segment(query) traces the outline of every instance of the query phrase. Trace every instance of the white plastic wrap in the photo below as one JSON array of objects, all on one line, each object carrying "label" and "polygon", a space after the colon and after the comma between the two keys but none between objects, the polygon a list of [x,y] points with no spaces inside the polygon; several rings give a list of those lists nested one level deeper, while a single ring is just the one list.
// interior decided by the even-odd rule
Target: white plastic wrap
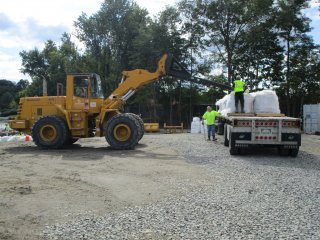
[{"label": "white plastic wrap", "polygon": [[204,120],[204,125],[201,125],[201,133],[204,134],[204,133],[207,134],[207,129],[206,120]]},{"label": "white plastic wrap", "polygon": [[200,118],[198,117],[193,117],[193,121],[196,122],[200,122]]},{"label": "white plastic wrap", "polygon": [[255,92],[254,95],[254,101],[253,108],[255,113],[272,113],[279,114],[280,112],[279,103],[278,98],[275,92],[271,90],[262,90],[264,91]]},{"label": "white plastic wrap", "polygon": [[4,136],[1,138],[1,142],[7,142],[9,138],[9,136]]},{"label": "white plastic wrap", "polygon": [[[247,113],[253,113],[254,110],[253,109],[254,95],[249,93],[244,93],[244,112]],[[241,110],[240,107],[240,102],[239,105],[239,110]]]},{"label": "white plastic wrap", "polygon": [[[278,98],[275,92],[270,90],[264,90],[259,92],[249,93],[244,93],[244,113],[280,113]],[[235,97],[233,92],[230,93],[215,103],[219,106],[219,113],[223,116],[227,116],[228,113],[234,113],[236,109],[235,106]],[[238,110],[241,111],[240,101]]]},{"label": "white plastic wrap", "polygon": [[197,134],[201,132],[201,123],[199,118],[199,121],[192,121],[191,126],[191,130],[190,132],[194,134]]},{"label": "white plastic wrap", "polygon": [[226,116],[228,113],[235,112],[235,109],[234,96],[233,92],[229,94],[223,97],[223,98],[216,102],[216,105],[219,106],[219,111],[218,111],[221,115]]}]

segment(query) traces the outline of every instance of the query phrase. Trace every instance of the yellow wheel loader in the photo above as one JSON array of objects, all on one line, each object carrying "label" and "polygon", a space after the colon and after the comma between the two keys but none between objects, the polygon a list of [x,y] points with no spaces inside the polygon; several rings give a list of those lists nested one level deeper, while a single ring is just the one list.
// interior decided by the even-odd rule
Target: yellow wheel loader
[{"label": "yellow wheel loader", "polygon": [[106,140],[113,149],[133,149],[140,139],[143,137],[144,131],[143,121],[139,116],[132,113],[121,113],[119,109],[123,106],[128,99],[140,88],[145,85],[157,80],[160,76],[169,75],[197,83],[222,87],[228,89],[230,87],[203,79],[191,77],[190,73],[169,54],[164,54],[160,60],[156,71],[152,72],[142,69],[138,69],[122,72],[122,80],[118,87],[108,98],[104,99],[101,90],[101,81],[99,75],[93,73],[83,74],[68,74],[66,84],[66,96],[62,96],[63,88],[61,84],[57,84],[57,96],[25,97],[20,99],[17,117],[10,121],[10,127],[26,134],[31,134],[36,145],[42,148],[50,148],[57,149],[67,145],[72,144],[80,138],[99,137],[105,136]]}]

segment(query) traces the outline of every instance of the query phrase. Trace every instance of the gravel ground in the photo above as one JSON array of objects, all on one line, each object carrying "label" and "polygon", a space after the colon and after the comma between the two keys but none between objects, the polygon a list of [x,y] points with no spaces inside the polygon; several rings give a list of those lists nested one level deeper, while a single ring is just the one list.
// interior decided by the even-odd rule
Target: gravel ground
[{"label": "gravel ground", "polygon": [[[175,193],[163,200],[149,204],[130,207],[121,210],[98,215],[90,212],[74,220],[64,223],[47,226],[43,234],[45,239],[319,239],[320,233],[320,155],[318,149],[309,150],[308,137],[304,136],[302,149],[297,158],[285,157],[279,157],[276,151],[268,149],[255,149],[243,156],[230,156],[227,148],[222,145],[222,136],[218,137],[218,142],[205,142],[203,135],[179,134],[156,134],[144,136],[142,143],[155,144],[160,147],[167,147],[174,150],[190,164],[205,169],[203,179],[174,181],[170,178],[164,181],[178,189]],[[312,142],[317,148],[320,137],[312,137]]]}]

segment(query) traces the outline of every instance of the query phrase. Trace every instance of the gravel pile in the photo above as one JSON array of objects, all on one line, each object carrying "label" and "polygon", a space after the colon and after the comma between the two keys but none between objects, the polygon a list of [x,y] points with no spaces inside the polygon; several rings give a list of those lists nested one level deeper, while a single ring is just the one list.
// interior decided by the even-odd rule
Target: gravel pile
[{"label": "gravel pile", "polygon": [[297,158],[279,157],[276,152],[268,152],[271,150],[257,150],[245,156],[230,157],[227,148],[223,146],[220,137],[217,143],[205,142],[203,136],[187,134],[171,135],[145,135],[143,142],[156,142],[158,146],[171,146],[190,163],[207,169],[207,175],[211,177],[209,182],[206,177],[195,182],[187,181],[173,181],[169,183],[182,189],[180,193],[163,201],[148,205],[128,208],[120,212],[109,213],[99,216],[89,214],[71,222],[48,226],[44,232],[44,238],[49,239],[267,239],[319,239],[320,233],[320,156],[300,152]]}]

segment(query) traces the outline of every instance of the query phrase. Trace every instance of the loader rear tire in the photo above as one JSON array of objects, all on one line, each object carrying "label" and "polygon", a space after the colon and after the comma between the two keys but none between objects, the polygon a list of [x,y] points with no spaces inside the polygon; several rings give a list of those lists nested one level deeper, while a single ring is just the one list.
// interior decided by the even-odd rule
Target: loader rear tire
[{"label": "loader rear tire", "polygon": [[41,118],[40,118],[34,125],[32,129],[32,137],[35,144],[40,147],[46,149],[58,149],[64,146],[68,138],[68,131],[67,126],[65,122],[65,120],[60,117],[56,116],[46,116]]},{"label": "loader rear tire", "polygon": [[132,116],[128,114],[118,114],[107,121],[106,127],[104,131],[105,137],[111,148],[119,150],[130,149],[134,148],[138,142],[138,138],[141,133],[140,127],[138,121]]},{"label": "loader rear tire", "polygon": [[144,134],[144,123],[141,117],[133,113],[125,113],[129,115],[130,115],[135,118],[138,122],[141,129],[141,131],[138,138],[138,142],[141,140]]}]

